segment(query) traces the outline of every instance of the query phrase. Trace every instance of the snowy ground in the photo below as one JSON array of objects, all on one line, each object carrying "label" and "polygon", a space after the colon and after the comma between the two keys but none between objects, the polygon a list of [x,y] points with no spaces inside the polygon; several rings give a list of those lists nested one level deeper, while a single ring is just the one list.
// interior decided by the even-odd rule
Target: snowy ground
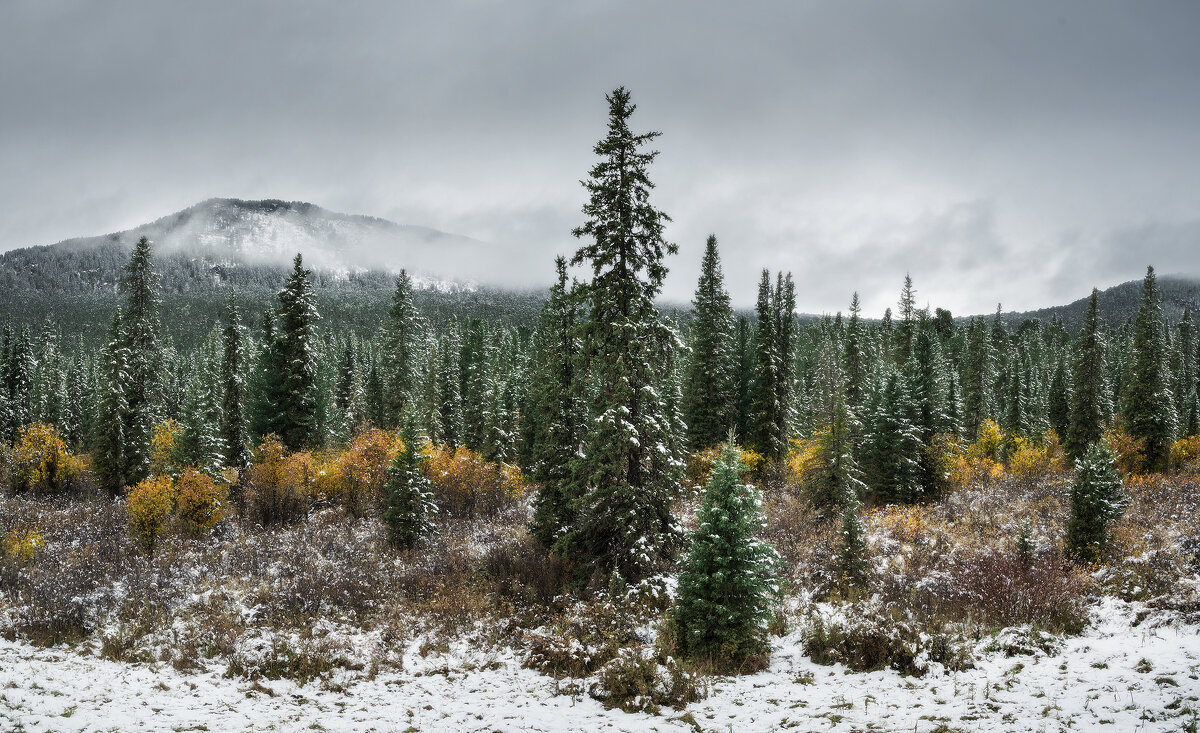
[{"label": "snowy ground", "polygon": [[1140,607],[1107,600],[1096,610],[1093,624],[1081,636],[1068,639],[1054,655],[989,655],[970,672],[913,679],[888,671],[862,674],[812,664],[800,649],[798,633],[779,640],[769,672],[714,682],[708,698],[681,711],[665,710],[659,716],[608,711],[591,698],[556,695],[556,681],[529,670],[512,653],[484,654],[456,649],[446,656],[406,654],[404,672],[355,683],[343,693],[280,682],[250,683],[213,674],[183,675],[168,667],[114,663],[63,648],[41,649],[0,640],[0,731],[181,730],[580,731],[674,731],[871,730],[1056,731],[1061,730],[1164,731],[1194,730],[1200,695],[1200,627],[1173,625],[1157,614],[1134,626]]}]

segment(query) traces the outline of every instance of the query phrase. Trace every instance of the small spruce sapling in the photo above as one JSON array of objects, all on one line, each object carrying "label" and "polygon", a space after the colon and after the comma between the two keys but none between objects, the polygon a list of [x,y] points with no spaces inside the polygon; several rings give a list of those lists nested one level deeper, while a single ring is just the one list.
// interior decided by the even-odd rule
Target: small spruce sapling
[{"label": "small spruce sapling", "polygon": [[698,516],[698,527],[692,536],[690,550],[679,578],[679,597],[673,615],[679,651],[683,657],[709,660],[720,669],[734,671],[746,669],[748,662],[763,662],[767,653],[766,628],[772,602],[778,592],[776,573],[779,559],[773,548],[758,538],[765,526],[759,493],[753,486],[741,483],[739,474],[746,469],[731,436],[713,470]]},{"label": "small spruce sapling", "polygon": [[423,463],[428,459],[422,448],[423,439],[418,433],[414,418],[410,415],[405,419],[401,434],[401,446],[390,468],[386,492],[384,519],[390,544],[401,549],[410,549],[433,530],[432,518],[438,511],[433,500],[431,483],[422,470]]},{"label": "small spruce sapling", "polygon": [[859,516],[860,502],[856,492],[848,486],[843,497],[840,536],[840,547],[837,561],[839,581],[843,594],[849,594],[855,591],[862,591],[867,588],[869,573],[869,550],[865,535],[865,529]]},{"label": "small spruce sapling", "polygon": [[1107,541],[1109,524],[1121,516],[1128,502],[1115,466],[1115,455],[1102,441],[1092,445],[1084,456],[1076,462],[1076,474],[1070,495],[1071,511],[1066,527],[1065,543],[1068,555],[1082,562],[1088,563],[1097,561]]}]

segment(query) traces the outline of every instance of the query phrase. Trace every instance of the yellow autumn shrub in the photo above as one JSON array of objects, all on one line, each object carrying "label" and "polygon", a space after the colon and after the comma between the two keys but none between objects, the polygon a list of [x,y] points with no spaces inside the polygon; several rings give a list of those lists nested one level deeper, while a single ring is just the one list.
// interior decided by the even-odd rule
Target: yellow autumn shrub
[{"label": "yellow autumn shrub", "polygon": [[5,534],[0,548],[4,557],[19,563],[29,562],[40,548],[45,544],[41,534],[35,530],[23,530],[19,528],[14,528]]},{"label": "yellow autumn shrub", "polygon": [[1005,472],[1000,456],[1006,441],[1006,435],[993,420],[985,420],[980,426],[976,440],[968,445],[962,441],[952,441],[948,439],[943,445],[943,455],[949,484],[953,487],[960,487],[973,483],[1002,478]]},{"label": "yellow autumn shrub", "polygon": [[[691,487],[702,488],[707,485],[713,467],[725,448],[723,444],[703,450],[691,453],[686,460],[685,469],[686,484]],[[746,473],[755,473],[763,464],[763,456],[752,449],[742,446],[738,446]]]},{"label": "yellow autumn shrub", "polygon": [[161,536],[165,530],[175,502],[175,486],[170,476],[156,475],[144,479],[128,489],[126,500],[126,510],[130,534],[134,541],[148,553],[152,554]]},{"label": "yellow autumn shrub", "polygon": [[30,493],[40,496],[59,494],[71,490],[82,478],[89,464],[81,458],[70,454],[65,443],[54,426],[44,423],[33,423],[20,429],[10,455],[10,474],[9,479],[13,493]]},{"label": "yellow autumn shrub", "polygon": [[1035,482],[1049,474],[1061,472],[1063,468],[1063,452],[1057,434],[1050,430],[1041,440],[1034,440],[1021,436],[1014,436],[1011,440],[1012,447],[1007,464],[1008,469],[1013,477],[1027,483]]},{"label": "yellow autumn shrub", "polygon": [[331,502],[343,506],[352,516],[361,517],[380,505],[388,478],[388,470],[400,447],[400,441],[394,433],[375,428],[369,428],[358,433],[345,450],[336,455],[322,468],[324,475],[318,479],[318,488]]},{"label": "yellow autumn shrub", "polygon": [[481,516],[493,516],[516,504],[527,493],[527,482],[521,471],[513,466],[488,462],[481,455],[462,446],[452,449],[445,446],[431,448],[423,469],[434,486],[434,499],[440,511],[452,516],[470,518]]},{"label": "yellow autumn shrub", "polygon": [[168,419],[155,425],[151,439],[150,456],[150,474],[155,475],[178,475],[179,470],[174,457],[176,446],[182,429],[179,423],[173,419]]},{"label": "yellow autumn shrub", "polygon": [[190,466],[183,471],[175,483],[176,498],[175,502],[176,512],[180,519],[185,530],[193,536],[199,536],[211,530],[226,517],[228,500],[228,484]]},{"label": "yellow autumn shrub", "polygon": [[1170,464],[1173,470],[1194,473],[1200,473],[1200,436],[1190,436],[1177,441],[1172,444],[1170,451]]}]

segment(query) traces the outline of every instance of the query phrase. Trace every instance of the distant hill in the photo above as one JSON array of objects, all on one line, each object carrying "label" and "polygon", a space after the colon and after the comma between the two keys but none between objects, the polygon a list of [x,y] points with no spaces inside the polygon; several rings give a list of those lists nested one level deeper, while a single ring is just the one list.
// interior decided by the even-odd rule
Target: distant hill
[{"label": "distant hill", "polygon": [[[1169,321],[1174,322],[1180,319],[1185,309],[1190,309],[1195,312],[1193,318],[1200,314],[1200,278],[1174,275],[1160,276],[1157,280],[1162,295],[1164,311]],[[1142,279],[1136,279],[1100,291],[1099,304],[1102,317],[1106,323],[1115,328],[1136,317],[1141,301]],[[1035,319],[1047,322],[1056,317],[1061,318],[1070,333],[1075,334],[1082,326],[1090,293],[1079,299],[1063,305],[1023,312],[1009,312],[1001,314],[1009,325],[1015,327],[1024,320]]]},{"label": "distant hill", "polygon": [[[156,256],[170,261],[182,259],[207,265],[217,277],[232,266],[288,266],[296,253],[301,251],[309,268],[344,274],[375,269],[394,271],[404,268],[431,281],[446,262],[469,262],[487,253],[486,243],[424,227],[398,224],[384,219],[333,212],[309,203],[274,200],[250,201],[214,198],[132,229],[105,235],[70,239],[55,244],[13,250],[0,254],[0,281],[5,287],[67,290],[90,289],[111,285],[133,244],[144,235],[154,244]],[[45,261],[52,254],[53,267]]]},{"label": "distant hill", "polygon": [[68,335],[82,334],[90,344],[102,339],[115,307],[121,300],[116,288],[134,242],[144,235],[154,244],[155,266],[161,277],[164,324],[177,343],[195,344],[211,327],[231,286],[253,323],[270,304],[291,267],[291,260],[298,251],[313,271],[318,305],[326,319],[370,334],[386,313],[398,271],[406,267],[414,277],[420,303],[433,319],[452,313],[506,318],[531,324],[544,295],[540,292],[507,291],[439,276],[440,271],[460,277],[487,271],[487,262],[500,255],[484,242],[419,226],[403,225],[374,217],[340,214],[308,203],[265,200],[212,199],[126,231],[0,252],[0,320],[37,328],[49,320]]}]

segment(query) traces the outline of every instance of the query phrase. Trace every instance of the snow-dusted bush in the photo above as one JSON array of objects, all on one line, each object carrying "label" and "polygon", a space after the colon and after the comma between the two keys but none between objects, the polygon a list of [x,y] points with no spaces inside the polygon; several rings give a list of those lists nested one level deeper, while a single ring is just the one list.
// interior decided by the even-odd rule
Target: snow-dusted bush
[{"label": "snow-dusted bush", "polygon": [[194,468],[186,468],[175,483],[176,497],[176,511],[185,531],[192,536],[199,536],[210,531],[226,517],[228,506],[228,484]]},{"label": "snow-dusted bush", "polygon": [[170,515],[174,507],[176,493],[174,484],[170,476],[158,475],[149,477],[129,488],[126,497],[127,520],[131,537],[147,554],[153,554],[159,539],[166,529]]}]

